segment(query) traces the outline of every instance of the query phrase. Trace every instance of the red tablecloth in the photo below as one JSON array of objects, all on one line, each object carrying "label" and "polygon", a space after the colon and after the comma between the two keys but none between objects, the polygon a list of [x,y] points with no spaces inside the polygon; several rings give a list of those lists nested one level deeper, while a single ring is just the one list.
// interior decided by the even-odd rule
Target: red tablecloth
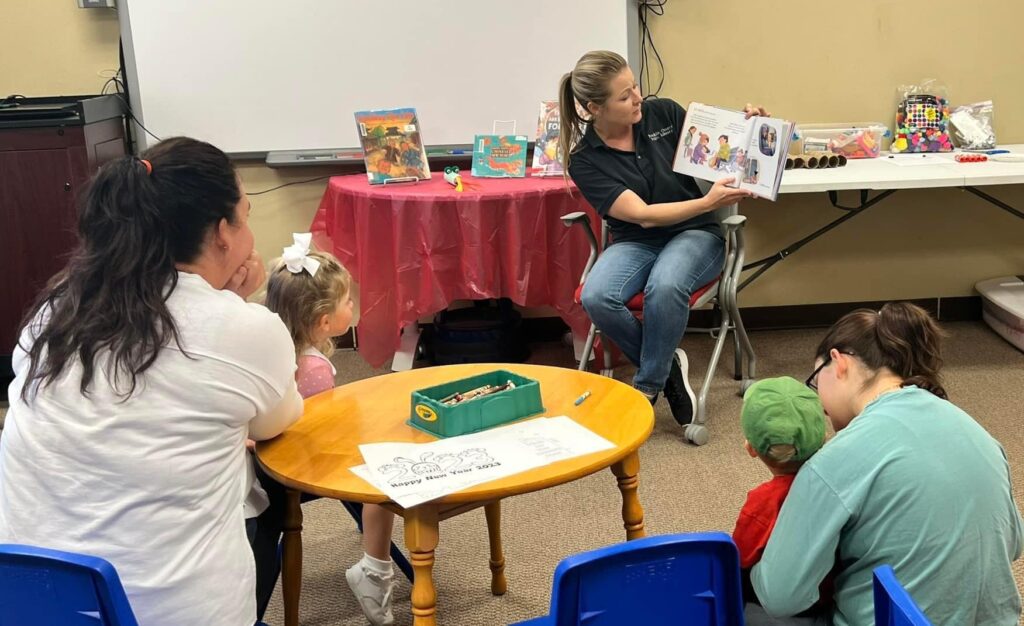
[{"label": "red tablecloth", "polygon": [[558,217],[574,211],[588,211],[595,226],[598,218],[574,186],[571,191],[562,177],[509,179],[462,178],[473,187],[459,194],[436,171],[430,181],[370,186],[364,174],[331,178],[311,227],[317,247],[331,252],[350,270],[360,289],[359,351],[372,366],[381,367],[397,350],[402,326],[447,308],[452,301],[506,297],[521,306],[551,305],[576,333],[585,334],[589,323],[581,307],[573,302],[573,294],[590,251],[581,228],[566,228]]}]

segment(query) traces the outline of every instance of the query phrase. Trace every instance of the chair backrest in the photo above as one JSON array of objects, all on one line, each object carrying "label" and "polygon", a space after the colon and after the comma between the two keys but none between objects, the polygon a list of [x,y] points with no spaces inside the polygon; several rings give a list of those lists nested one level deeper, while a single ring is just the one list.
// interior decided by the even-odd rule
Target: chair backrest
[{"label": "chair backrest", "polygon": [[931,623],[897,579],[891,566],[883,565],[873,570],[873,591],[876,626],[931,626]]},{"label": "chair backrest", "polygon": [[63,626],[138,626],[128,601],[124,589],[114,568],[108,561],[100,558],[22,545],[0,544],[0,625],[29,626],[59,624]]},{"label": "chair backrest", "polygon": [[715,626],[743,626],[743,608],[738,551],[729,535],[717,532],[668,535],[640,539],[595,550],[566,558],[556,567],[549,622],[557,626],[620,626],[624,624]]}]

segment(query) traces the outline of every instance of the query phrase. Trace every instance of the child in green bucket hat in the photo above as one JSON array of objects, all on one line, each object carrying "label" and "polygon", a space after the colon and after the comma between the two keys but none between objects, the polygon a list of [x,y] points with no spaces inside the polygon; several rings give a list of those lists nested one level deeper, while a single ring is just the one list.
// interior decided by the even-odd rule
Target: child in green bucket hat
[{"label": "child in green bucket hat", "polygon": [[[741,417],[741,425],[748,454],[761,460],[773,475],[772,479],[751,490],[739,514],[733,534],[739,552],[744,584],[744,596],[747,601],[757,601],[749,581],[749,569],[760,560],[787,495],[800,467],[824,444],[826,436],[826,417],[818,395],[804,384],[790,377],[778,377],[759,381],[752,385],[745,394]],[[819,604],[808,610],[815,613],[831,602],[831,592],[820,595]],[[829,591],[831,576],[822,585],[822,591]]]}]

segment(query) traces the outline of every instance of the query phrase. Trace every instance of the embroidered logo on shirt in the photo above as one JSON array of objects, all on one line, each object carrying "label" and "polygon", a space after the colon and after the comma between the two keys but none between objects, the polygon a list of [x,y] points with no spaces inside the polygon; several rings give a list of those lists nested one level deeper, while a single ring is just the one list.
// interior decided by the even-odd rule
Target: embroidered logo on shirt
[{"label": "embroidered logo on shirt", "polygon": [[668,135],[672,133],[675,127],[672,126],[668,126],[660,130],[649,133],[648,136],[651,141],[656,141],[663,137]]}]

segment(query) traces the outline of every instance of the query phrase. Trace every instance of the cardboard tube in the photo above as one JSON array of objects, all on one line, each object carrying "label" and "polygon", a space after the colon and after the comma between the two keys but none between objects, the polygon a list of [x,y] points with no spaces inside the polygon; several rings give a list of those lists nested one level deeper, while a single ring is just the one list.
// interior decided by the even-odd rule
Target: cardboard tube
[{"label": "cardboard tube", "polygon": [[806,159],[806,167],[810,169],[817,169],[819,166],[819,161],[817,157],[812,155]]},{"label": "cardboard tube", "polygon": [[839,157],[834,154],[828,157],[828,167],[833,168],[838,167],[839,163]]},{"label": "cardboard tube", "polygon": [[785,170],[789,170],[794,168],[794,163],[795,159],[792,157],[787,157],[785,163],[784,168]]},{"label": "cardboard tube", "polygon": [[794,163],[793,167],[796,169],[802,169],[806,167],[806,161],[802,155],[799,155],[793,158]]},{"label": "cardboard tube", "polygon": [[842,167],[846,165],[848,161],[848,157],[844,155],[838,155],[837,154],[839,163],[838,164],[839,167]]}]

